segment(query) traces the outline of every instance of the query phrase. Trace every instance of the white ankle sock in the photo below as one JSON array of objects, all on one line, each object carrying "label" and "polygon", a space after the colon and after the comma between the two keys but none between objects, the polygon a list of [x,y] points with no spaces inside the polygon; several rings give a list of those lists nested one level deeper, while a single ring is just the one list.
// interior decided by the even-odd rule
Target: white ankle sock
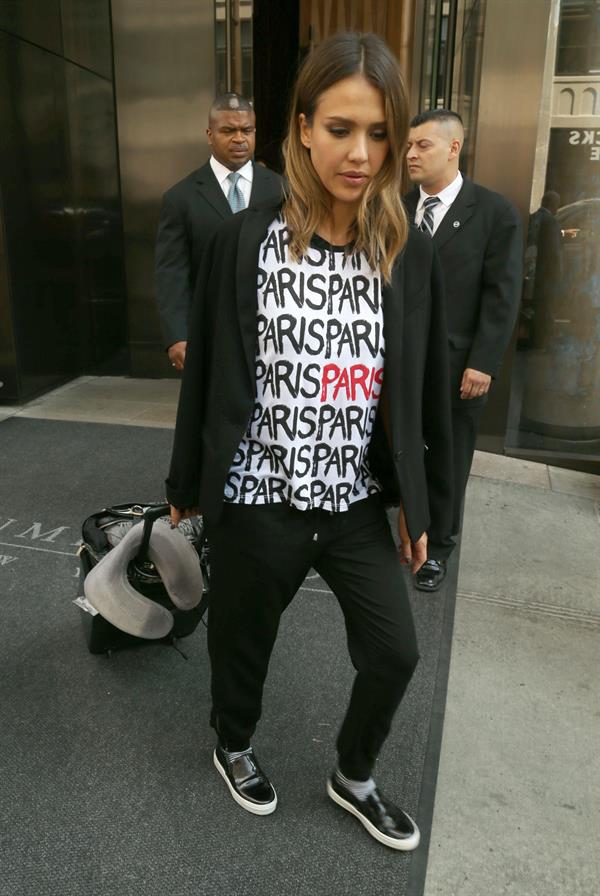
[{"label": "white ankle sock", "polygon": [[358,781],[350,779],[343,775],[338,768],[335,773],[336,779],[359,800],[364,800],[375,790],[376,786],[373,778],[371,777],[365,781]]},{"label": "white ankle sock", "polygon": [[224,749],[223,747],[223,751],[227,757],[228,761],[234,761],[238,759],[242,756],[247,754],[252,751],[252,747],[249,747],[244,750],[240,751],[234,751],[230,752]]}]

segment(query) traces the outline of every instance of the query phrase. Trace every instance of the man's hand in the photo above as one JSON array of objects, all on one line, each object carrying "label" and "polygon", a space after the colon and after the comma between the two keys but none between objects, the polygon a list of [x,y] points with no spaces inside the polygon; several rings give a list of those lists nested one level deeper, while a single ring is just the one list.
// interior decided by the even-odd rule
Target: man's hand
[{"label": "man's hand", "polygon": [[182,371],[184,367],[187,343],[186,341],[180,341],[172,344],[168,349],[168,356],[171,363],[174,368],[179,371]]},{"label": "man's hand", "polygon": [[406,523],[403,507],[399,508],[398,528],[401,544],[401,562],[405,564],[411,564],[411,570],[414,575],[427,560],[427,545],[428,537],[425,531],[416,542],[411,542]]},{"label": "man's hand", "polygon": [[176,528],[182,519],[200,515],[200,511],[199,508],[191,508],[183,510],[176,508],[172,505],[170,505],[170,513],[171,527]]},{"label": "man's hand", "polygon": [[471,399],[479,397],[488,393],[491,383],[491,376],[480,371],[470,368],[466,368],[463,374],[460,390],[460,395],[461,399]]}]

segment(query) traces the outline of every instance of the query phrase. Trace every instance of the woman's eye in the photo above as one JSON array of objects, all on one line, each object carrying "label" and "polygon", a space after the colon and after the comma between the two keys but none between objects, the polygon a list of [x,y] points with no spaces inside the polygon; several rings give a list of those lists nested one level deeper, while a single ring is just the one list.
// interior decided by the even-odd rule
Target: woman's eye
[{"label": "woman's eye", "polygon": [[343,137],[347,135],[348,134],[348,130],[343,128],[330,128],[329,130],[331,134],[337,137]]},{"label": "woman's eye", "polygon": [[376,131],[371,133],[371,135],[373,139],[380,141],[387,139],[387,132],[385,131]]}]

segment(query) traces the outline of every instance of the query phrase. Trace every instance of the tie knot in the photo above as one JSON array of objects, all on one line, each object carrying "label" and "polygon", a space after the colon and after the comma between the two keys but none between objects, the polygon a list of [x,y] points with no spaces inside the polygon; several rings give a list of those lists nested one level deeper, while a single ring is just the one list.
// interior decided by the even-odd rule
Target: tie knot
[{"label": "tie knot", "polygon": [[241,175],[237,172],[231,172],[227,175],[227,179],[231,184],[234,188],[236,186],[239,179]]},{"label": "tie knot", "polygon": [[427,209],[431,209],[442,201],[436,196],[431,196],[424,200],[423,206]]}]

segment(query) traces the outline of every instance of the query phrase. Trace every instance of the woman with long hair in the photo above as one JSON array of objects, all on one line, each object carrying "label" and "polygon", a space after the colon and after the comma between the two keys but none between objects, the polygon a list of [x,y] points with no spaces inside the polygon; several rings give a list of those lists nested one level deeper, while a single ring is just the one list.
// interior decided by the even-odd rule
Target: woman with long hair
[{"label": "woman with long hair", "polygon": [[[330,798],[359,819],[373,838],[395,849],[415,849],[420,831],[409,815],[382,795],[372,777],[372,769],[418,660],[417,644],[401,561],[417,570],[426,558],[426,530],[432,517],[440,528],[451,477],[446,341],[439,273],[430,240],[409,227],[399,195],[408,124],[408,102],[397,62],[383,41],[371,34],[347,33],[323,41],[304,61],[295,87],[285,148],[286,195],[281,205],[250,208],[223,224],[205,253],[197,283],[167,491],[174,526],[185,516],[202,511],[211,547],[211,597],[208,626],[212,702],[211,723],[218,737],[213,761],[236,803],[253,814],[270,814],[277,806],[276,793],[250,743],[260,716],[264,682],[281,615],[313,567],[328,585],[341,605],[356,679],[337,741],[338,762],[326,785]],[[385,504],[399,505],[400,556],[396,550],[385,512]]]}]

